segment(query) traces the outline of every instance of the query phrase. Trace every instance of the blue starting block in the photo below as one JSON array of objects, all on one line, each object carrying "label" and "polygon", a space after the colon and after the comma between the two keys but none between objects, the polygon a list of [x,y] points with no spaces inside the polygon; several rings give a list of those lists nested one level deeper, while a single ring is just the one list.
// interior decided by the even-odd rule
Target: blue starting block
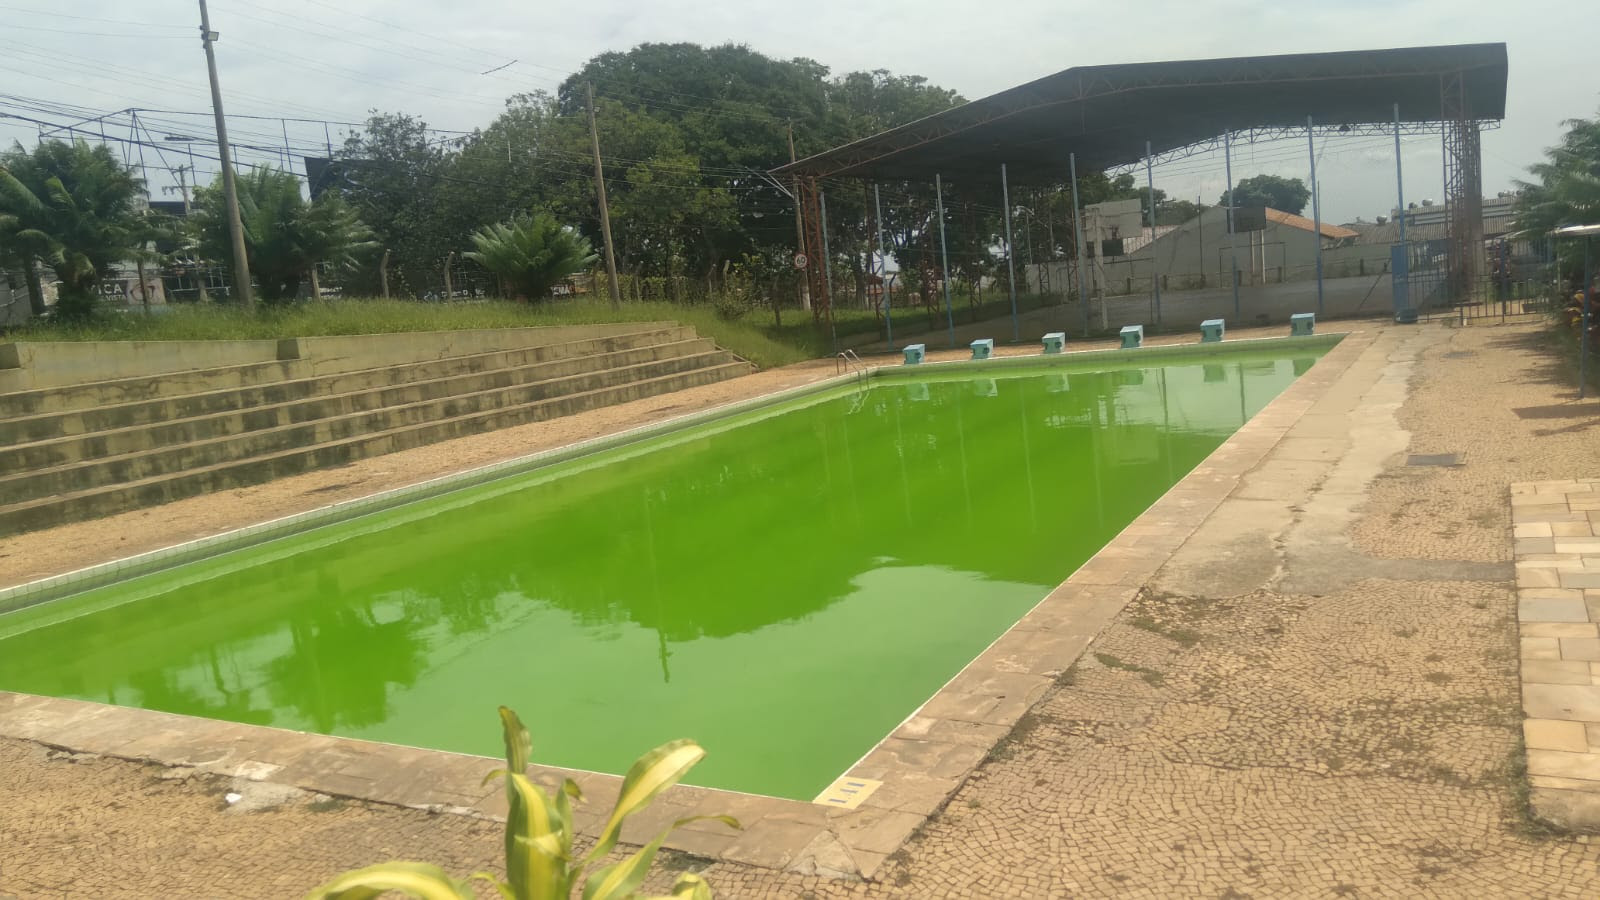
[{"label": "blue starting block", "polygon": [[905,365],[917,365],[923,363],[925,356],[925,344],[918,343],[908,345],[903,348]]},{"label": "blue starting block", "polygon": [[1314,334],[1315,318],[1315,313],[1297,313],[1290,316],[1291,336],[1308,336]]},{"label": "blue starting block", "polygon": [[1046,354],[1058,354],[1063,353],[1066,339],[1064,332],[1054,332],[1043,335],[1043,352]]},{"label": "blue starting block", "polygon": [[1225,328],[1225,323],[1222,318],[1204,320],[1201,324],[1201,343],[1220,342],[1224,340]]},{"label": "blue starting block", "polygon": [[1127,325],[1120,330],[1121,348],[1126,349],[1136,349],[1142,347],[1143,334],[1143,325]]},{"label": "blue starting block", "polygon": [[994,344],[993,339],[982,339],[974,340],[971,344],[972,359],[977,360],[982,360],[991,358],[993,354]]}]

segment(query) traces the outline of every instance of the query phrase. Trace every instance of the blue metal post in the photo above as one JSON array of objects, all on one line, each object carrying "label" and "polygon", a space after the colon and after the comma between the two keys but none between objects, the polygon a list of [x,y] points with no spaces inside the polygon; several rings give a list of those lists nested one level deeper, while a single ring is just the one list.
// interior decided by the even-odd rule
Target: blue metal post
[{"label": "blue metal post", "polygon": [[1230,281],[1232,285],[1234,302],[1235,324],[1239,324],[1242,316],[1237,263],[1237,250],[1235,236],[1235,210],[1237,206],[1232,193],[1234,186],[1231,174],[1231,130],[1224,134],[1225,160],[1225,169],[1227,184],[1227,222],[1231,260]]},{"label": "blue metal post", "polygon": [[1149,194],[1151,252],[1152,270],[1152,281],[1154,296],[1154,318],[1157,328],[1161,325],[1162,318],[1160,280],[1161,276],[1156,265],[1157,255],[1154,248],[1156,236],[1156,200],[1154,196],[1153,175],[1153,155],[1151,142],[1146,141],[1146,160],[1147,186]]},{"label": "blue metal post", "polygon": [[1086,245],[1079,208],[1079,200],[1075,160],[1075,153],[1070,153],[1069,158],[1073,207],[1073,216],[1077,256],[1076,265],[1079,287],[1079,298],[1083,308],[1084,326],[1084,334],[1087,338],[1090,333],[1090,323],[1089,300],[1084,278],[1087,259],[1086,254]]},{"label": "blue metal post", "polygon": [[822,243],[824,275],[825,279],[825,298],[828,304],[827,313],[833,352],[836,356],[839,350],[832,299],[831,264],[828,242],[827,220],[825,194],[820,188],[818,192],[819,206],[819,220]]},{"label": "blue metal post", "polygon": [[1004,215],[1006,234],[1006,249],[1010,295],[1013,324],[1013,343],[1020,342],[1020,326],[1018,316],[1015,276],[1011,214],[1006,164],[1002,163],[1001,168]]},{"label": "blue metal post", "polygon": [[883,219],[878,185],[875,183],[873,188],[880,257],[880,266],[886,323],[888,349],[894,350],[892,327],[892,292],[887,267],[888,255],[884,238]]},{"label": "blue metal post", "polygon": [[1322,243],[1320,224],[1319,185],[1316,174],[1316,151],[1312,116],[1307,115],[1307,129],[1310,160],[1310,172],[1314,227],[1313,232],[1316,249],[1317,307],[1319,317],[1324,313],[1324,293]]},{"label": "blue metal post", "polygon": [[948,259],[945,230],[945,219],[942,201],[942,177],[936,173],[936,201],[939,226],[941,257],[941,279],[946,307],[951,348],[956,347],[956,341],[953,322],[953,309],[950,292]]},{"label": "blue metal post", "polygon": [[1399,240],[1402,244],[1406,244],[1406,210],[1404,198],[1402,165],[1401,156],[1401,128],[1399,107],[1397,102],[1393,107],[1394,113],[1394,135],[1397,184],[1397,195],[1399,222]]}]

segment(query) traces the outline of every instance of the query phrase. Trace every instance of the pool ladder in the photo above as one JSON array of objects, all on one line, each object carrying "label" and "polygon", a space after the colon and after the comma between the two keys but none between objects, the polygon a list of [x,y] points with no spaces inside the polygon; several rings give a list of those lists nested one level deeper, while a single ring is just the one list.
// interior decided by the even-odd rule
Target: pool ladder
[{"label": "pool ladder", "polygon": [[835,355],[836,371],[836,376],[849,372],[854,374],[857,390],[853,398],[849,414],[853,414],[859,411],[864,404],[866,393],[864,388],[869,376],[869,371],[854,350],[846,349]]},{"label": "pool ladder", "polygon": [[835,355],[836,371],[836,376],[844,374],[848,372],[856,375],[856,384],[864,385],[868,376],[868,370],[861,359],[853,350],[846,349]]}]

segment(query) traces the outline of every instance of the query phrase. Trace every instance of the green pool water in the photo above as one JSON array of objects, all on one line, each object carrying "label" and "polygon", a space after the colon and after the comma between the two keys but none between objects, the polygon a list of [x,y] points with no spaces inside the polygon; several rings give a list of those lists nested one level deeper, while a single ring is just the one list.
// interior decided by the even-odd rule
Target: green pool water
[{"label": "green pool water", "polygon": [[695,737],[709,752],[692,783],[810,800],[1311,364],[1323,350],[1302,348],[1285,355],[1239,354],[1144,368],[1000,370],[983,377],[875,381],[869,388],[762,410],[0,616],[0,688],[493,756],[501,752],[495,704],[514,706],[531,726],[537,762],[617,774],[645,749],[672,738]]}]

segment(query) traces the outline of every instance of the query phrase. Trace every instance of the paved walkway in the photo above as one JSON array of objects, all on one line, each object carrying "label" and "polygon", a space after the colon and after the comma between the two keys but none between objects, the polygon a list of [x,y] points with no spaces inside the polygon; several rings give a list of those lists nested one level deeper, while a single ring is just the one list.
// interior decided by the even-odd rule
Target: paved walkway
[{"label": "paved walkway", "polygon": [[[1516,481],[1565,481],[1600,471],[1600,407],[1575,403],[1538,329],[1529,326],[1387,329],[1191,539],[934,818],[867,883],[844,883],[725,863],[705,870],[722,897],[1389,896],[1600,896],[1600,839],[1560,833],[1529,817],[1522,760],[1509,488]],[[462,873],[496,864],[498,828],[467,818],[249,789],[246,803],[226,805],[227,782],[128,762],[66,756],[28,742],[0,740],[0,892],[22,896],[286,896],[344,867],[390,857],[433,858]],[[1408,465],[1411,455],[1463,454],[1459,465]]]},{"label": "paved walkway", "polygon": [[1573,827],[1600,830],[1600,630],[1600,486],[1600,480],[1519,483],[1511,487],[1516,555],[1524,734],[1534,810],[1546,818]]}]

